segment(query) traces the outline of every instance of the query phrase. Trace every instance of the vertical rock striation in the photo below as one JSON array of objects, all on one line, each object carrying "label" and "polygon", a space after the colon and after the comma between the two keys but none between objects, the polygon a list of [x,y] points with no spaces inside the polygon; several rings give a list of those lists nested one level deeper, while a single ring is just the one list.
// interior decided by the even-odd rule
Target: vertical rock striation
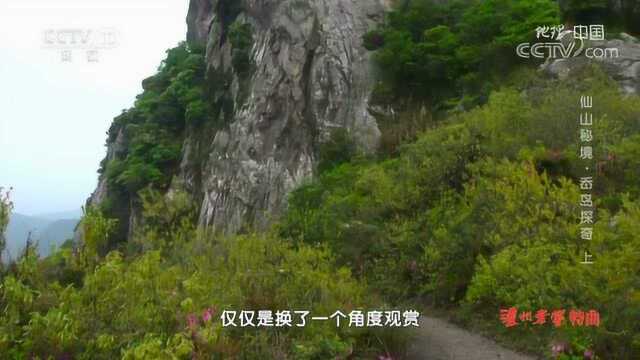
[{"label": "vertical rock striation", "polygon": [[[287,193],[313,174],[318,143],[326,139],[332,128],[347,128],[363,150],[370,151],[376,147],[379,134],[375,119],[368,112],[368,98],[372,88],[371,63],[368,52],[362,47],[362,35],[383,17],[384,5],[380,0],[270,0],[225,1],[191,0],[188,21],[190,41],[206,44],[207,79],[214,87],[213,100],[233,104],[224,109],[225,125],[214,132],[213,137],[194,142],[195,137],[188,137],[180,175],[187,188],[201,196],[200,224],[216,229],[234,233],[246,225],[262,228],[278,215],[285,205]],[[235,45],[230,35],[234,24],[244,24],[251,30],[250,69],[246,75],[234,68]],[[195,162],[189,149],[205,149],[205,158]],[[189,166],[200,161],[202,166]]]}]

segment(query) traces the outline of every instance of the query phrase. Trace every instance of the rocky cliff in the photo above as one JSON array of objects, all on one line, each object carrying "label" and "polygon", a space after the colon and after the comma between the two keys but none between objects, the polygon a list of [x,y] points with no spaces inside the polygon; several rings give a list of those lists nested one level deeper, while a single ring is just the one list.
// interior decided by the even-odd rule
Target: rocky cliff
[{"label": "rocky cliff", "polygon": [[[225,120],[203,128],[186,130],[180,163],[168,192],[183,188],[199,203],[199,223],[217,231],[236,232],[245,226],[262,228],[279,215],[285,206],[288,192],[313,175],[318,157],[318,145],[326,141],[333,128],[345,128],[363,151],[371,151],[376,148],[380,133],[375,118],[369,113],[368,100],[372,89],[373,69],[369,53],[362,47],[362,35],[381,21],[387,4],[381,0],[191,0],[187,18],[189,44],[206,47],[206,84],[213,103],[221,104],[219,116]],[[126,139],[122,129],[112,135],[108,143],[107,162],[126,149]],[[139,211],[133,200],[119,212],[127,223],[129,236],[137,221]],[[101,204],[110,192],[105,176],[101,176],[98,188],[89,200],[89,204]]]},{"label": "rocky cliff", "polygon": [[543,71],[553,76],[561,78],[569,78],[583,67],[590,64],[595,64],[600,65],[611,78],[617,81],[620,85],[623,92],[629,94],[636,94],[640,93],[640,41],[636,38],[622,32],[619,39],[613,39],[602,41],[595,41],[589,42],[588,47],[602,49],[602,54],[607,49],[616,51],[604,57],[590,59],[584,56],[573,57],[565,59],[550,59],[541,67]]}]

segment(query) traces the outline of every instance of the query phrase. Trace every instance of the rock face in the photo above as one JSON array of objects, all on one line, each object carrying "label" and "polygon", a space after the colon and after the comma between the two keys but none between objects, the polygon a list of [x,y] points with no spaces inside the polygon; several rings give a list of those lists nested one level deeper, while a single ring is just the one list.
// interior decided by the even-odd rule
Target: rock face
[{"label": "rock face", "polygon": [[[229,20],[230,1],[213,1],[213,7],[208,0],[192,0],[190,10],[189,35],[195,41],[206,42],[209,73],[213,77],[231,79],[224,91],[231,92],[234,108],[230,125],[217,132],[211,142],[209,155],[202,169],[202,201],[200,223],[233,233],[246,223],[263,227],[282,210],[288,192],[313,174],[317,143],[326,139],[332,128],[347,128],[363,150],[369,151],[375,148],[379,134],[375,119],[368,112],[368,99],[373,85],[369,55],[362,45],[362,35],[383,17],[384,5],[378,0],[301,0],[243,1],[241,12]],[[245,81],[239,75],[223,76],[232,73],[232,45],[227,35],[231,21],[249,24],[253,30],[251,57],[254,70]],[[185,172],[185,180],[194,177]]]},{"label": "rock face", "polygon": [[[342,128],[347,130],[363,151],[371,151],[376,148],[380,134],[376,121],[368,109],[368,100],[373,87],[372,64],[369,53],[362,47],[362,35],[382,21],[388,0],[191,0],[187,18],[189,43],[206,46],[207,82],[214,102],[223,104],[220,117],[225,121],[208,129],[186,134],[181,164],[170,190],[183,189],[192,194],[200,204],[199,223],[220,232],[233,233],[245,227],[264,228],[285,209],[287,193],[313,175],[317,160],[318,146],[329,137],[332,129]],[[240,50],[233,40],[233,30],[241,27],[249,30],[249,47]],[[100,203],[108,189],[103,178],[89,203]],[[246,69],[240,72],[237,62],[242,51],[248,55]],[[116,138],[109,146],[107,159],[120,147]],[[130,209],[129,224],[135,223],[135,209]]]},{"label": "rock face", "polygon": [[611,77],[619,82],[623,91],[629,94],[640,94],[640,41],[633,37],[623,33],[620,39],[593,42],[590,47],[605,49],[617,49],[618,56],[614,56],[594,59],[589,59],[583,55],[582,56],[565,59],[558,59],[550,61],[543,65],[543,70],[554,76],[564,78],[571,76],[573,72],[581,67],[590,63],[596,63],[602,65],[603,68]]}]

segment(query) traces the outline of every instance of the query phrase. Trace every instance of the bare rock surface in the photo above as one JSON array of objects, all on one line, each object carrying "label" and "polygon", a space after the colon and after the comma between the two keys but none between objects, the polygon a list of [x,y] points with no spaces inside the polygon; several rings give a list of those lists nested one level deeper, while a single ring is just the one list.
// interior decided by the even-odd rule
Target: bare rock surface
[{"label": "bare rock surface", "polygon": [[[200,224],[232,234],[248,224],[256,228],[263,228],[282,212],[289,192],[312,175],[317,159],[318,144],[326,140],[333,129],[342,128],[349,131],[363,151],[372,151],[376,147],[380,133],[376,121],[368,109],[368,101],[373,85],[371,55],[362,46],[362,36],[382,19],[386,5],[384,0],[273,0],[269,1],[249,0],[241,2],[243,10],[232,19],[228,19],[231,1],[192,0],[189,15],[189,38],[207,44],[208,81],[220,86],[219,98],[232,103],[233,107],[225,112],[226,125],[198,144],[188,138],[185,148],[205,148],[206,159],[198,169],[190,166],[194,161],[186,151],[181,173],[182,182],[188,189],[201,194]],[[253,33],[250,52],[253,71],[245,78],[235,73],[232,64],[234,48],[228,37],[230,22],[249,24]]]},{"label": "bare rock surface", "polygon": [[640,41],[632,36],[624,33],[620,35],[620,39],[614,39],[602,41],[595,41],[587,44],[588,47],[597,48],[604,50],[607,49],[615,49],[617,56],[609,56],[601,58],[589,59],[582,54],[581,56],[564,59],[558,59],[550,61],[543,65],[543,70],[552,75],[557,77],[564,78],[570,77],[576,70],[585,65],[591,63],[600,64],[607,73],[614,79],[620,83],[621,88],[625,93],[632,94],[636,94],[640,93]]}]

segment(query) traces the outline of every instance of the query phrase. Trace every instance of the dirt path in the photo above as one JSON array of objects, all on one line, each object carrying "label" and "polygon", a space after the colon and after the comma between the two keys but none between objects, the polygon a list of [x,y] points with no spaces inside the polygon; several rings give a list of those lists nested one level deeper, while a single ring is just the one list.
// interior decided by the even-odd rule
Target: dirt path
[{"label": "dirt path", "polygon": [[503,348],[491,340],[458,327],[443,320],[430,317],[422,316],[416,339],[414,340],[409,352],[408,360],[496,360],[500,359],[509,360],[535,360],[535,358],[519,354]]}]

